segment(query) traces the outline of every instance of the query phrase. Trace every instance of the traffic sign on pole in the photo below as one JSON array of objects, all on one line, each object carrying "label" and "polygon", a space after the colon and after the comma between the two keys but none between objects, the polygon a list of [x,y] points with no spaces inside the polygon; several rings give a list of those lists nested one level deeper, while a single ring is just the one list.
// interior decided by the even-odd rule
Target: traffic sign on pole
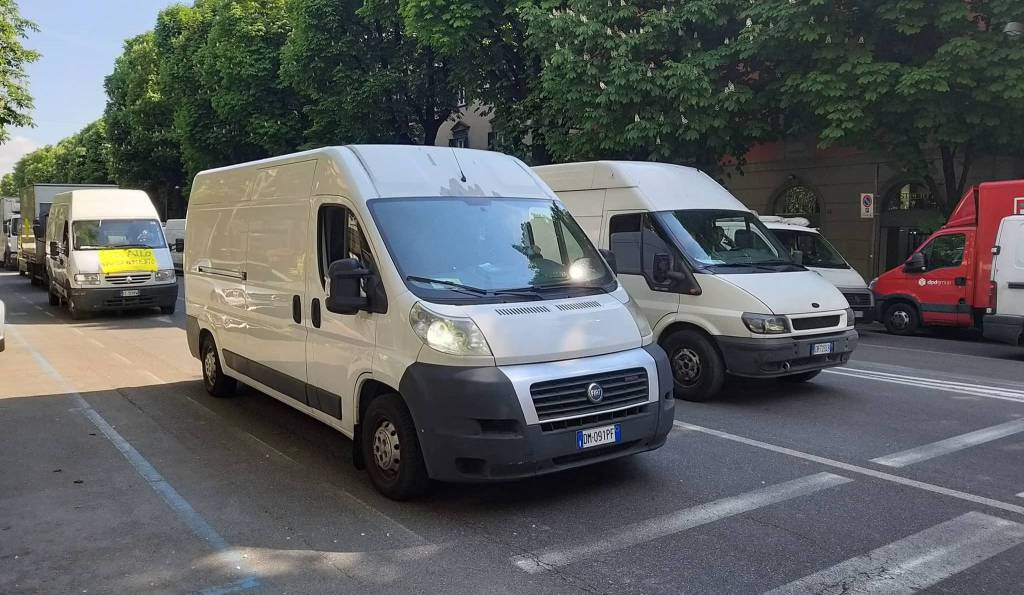
[{"label": "traffic sign on pole", "polygon": [[860,206],[861,218],[870,219],[874,218],[875,206],[875,198],[874,194],[868,193],[860,193]]}]

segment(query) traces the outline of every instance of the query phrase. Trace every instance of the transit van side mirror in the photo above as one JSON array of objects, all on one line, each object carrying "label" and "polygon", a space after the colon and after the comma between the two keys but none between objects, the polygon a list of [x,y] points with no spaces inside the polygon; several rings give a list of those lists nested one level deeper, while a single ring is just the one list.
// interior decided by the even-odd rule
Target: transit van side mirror
[{"label": "transit van side mirror", "polygon": [[49,255],[52,260],[57,260],[61,252],[59,244],[55,241],[51,241],[49,245]]},{"label": "transit van side mirror", "polygon": [[903,270],[908,273],[916,273],[925,272],[927,269],[925,258],[923,254],[919,252],[915,252],[906,263]]},{"label": "transit van side mirror", "polygon": [[367,269],[356,259],[349,258],[335,261],[329,265],[328,276],[330,289],[329,295],[325,301],[326,309],[332,313],[344,315],[355,315],[361,310],[367,309],[369,305],[369,300],[361,294],[361,288],[363,280],[370,276],[371,272]]},{"label": "transit van side mirror", "polygon": [[617,264],[617,260],[615,255],[612,251],[605,249],[600,249],[599,251],[602,256],[605,260],[611,269],[613,273],[618,273]]},{"label": "transit van side mirror", "polygon": [[183,238],[179,238],[175,240],[174,246],[174,250],[179,253],[183,253],[185,244]]}]

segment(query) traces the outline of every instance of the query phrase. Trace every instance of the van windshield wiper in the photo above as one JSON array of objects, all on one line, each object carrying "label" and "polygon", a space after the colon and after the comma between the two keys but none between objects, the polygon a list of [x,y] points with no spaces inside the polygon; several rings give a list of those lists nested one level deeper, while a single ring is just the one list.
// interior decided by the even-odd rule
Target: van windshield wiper
[{"label": "van windshield wiper", "polygon": [[487,295],[491,293],[487,290],[471,286],[465,285],[456,282],[440,279],[436,279],[427,277],[413,276],[411,275],[406,277],[407,281],[436,284],[445,286],[478,295]]},{"label": "van windshield wiper", "polygon": [[137,248],[151,248],[153,247],[147,244],[135,243],[127,243],[125,244],[118,244],[110,245],[102,247],[102,249],[114,249]]}]

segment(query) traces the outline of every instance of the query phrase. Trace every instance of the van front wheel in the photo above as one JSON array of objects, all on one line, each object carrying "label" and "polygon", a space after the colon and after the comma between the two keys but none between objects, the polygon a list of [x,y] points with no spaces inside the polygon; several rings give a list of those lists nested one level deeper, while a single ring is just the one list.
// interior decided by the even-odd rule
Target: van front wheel
[{"label": "van front wheel", "polygon": [[429,479],[420,447],[414,422],[402,399],[395,393],[378,396],[370,404],[360,425],[362,430],[361,445],[365,466],[375,488],[384,495],[395,500],[406,500],[423,494],[429,486]]},{"label": "van front wheel", "polygon": [[675,397],[686,400],[700,402],[707,401],[716,395],[723,385],[725,372],[724,363],[717,350],[708,338],[698,331],[688,329],[674,332],[663,340],[662,345],[669,356],[674,380]]},{"label": "van front wheel", "polygon": [[201,355],[204,385],[208,393],[215,397],[221,398],[230,396],[236,391],[237,381],[227,376],[223,372],[214,340],[207,335],[202,344]]},{"label": "van front wheel", "polygon": [[917,309],[912,305],[906,302],[896,302],[888,307],[885,311],[883,322],[888,332],[892,334],[906,336],[915,334],[920,326],[920,320]]}]

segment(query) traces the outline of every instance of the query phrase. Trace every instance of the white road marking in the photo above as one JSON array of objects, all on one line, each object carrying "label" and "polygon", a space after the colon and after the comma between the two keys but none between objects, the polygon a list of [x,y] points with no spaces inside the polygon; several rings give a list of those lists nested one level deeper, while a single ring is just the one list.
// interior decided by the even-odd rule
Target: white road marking
[{"label": "white road marking", "polygon": [[1017,391],[1004,388],[936,380],[876,372],[870,372],[862,370],[849,368],[824,370],[830,374],[877,381],[955,393],[1016,402],[1024,402],[1024,391]]},{"label": "white road marking", "polygon": [[52,318],[56,317],[55,316],[54,314],[48,311],[43,311],[44,314]]},{"label": "white road marking", "polygon": [[677,421],[673,424],[679,428],[698,432],[778,453],[818,463],[824,465],[902,485],[919,489],[1019,514],[1024,515],[1024,506],[1009,503],[899,476],[791,449],[709,428]]},{"label": "white road marking", "polygon": [[170,316],[160,316],[156,319],[162,322],[164,322],[168,324],[173,324],[173,321]]},{"label": "white road marking", "polygon": [[970,512],[961,516],[770,591],[767,595],[823,594],[855,594],[884,593],[888,595],[910,595],[933,585],[1024,542],[1024,525],[978,512]]},{"label": "white road marking", "polygon": [[93,338],[87,338],[87,341],[93,344],[102,349],[106,349],[105,345]]},{"label": "white road marking", "polygon": [[1024,419],[1019,419],[917,447],[900,452],[872,459],[872,462],[891,467],[902,467],[948,454],[992,441],[1024,431]]},{"label": "white road marking", "polygon": [[150,372],[145,370],[141,370],[141,373],[147,376],[158,384],[167,384],[167,382],[161,378]]},{"label": "white road marking", "polygon": [[1024,492],[1022,492],[1016,495],[1018,497],[1024,498]]},{"label": "white road marking", "polygon": [[127,365],[131,365],[132,363],[129,359],[120,354],[112,352],[111,351],[111,355],[116,359]]},{"label": "white road marking", "polygon": [[587,559],[617,551],[736,515],[847,483],[853,480],[829,473],[819,473],[813,475],[770,486],[642,521],[609,532],[596,541],[562,548],[551,548],[514,557],[510,561],[520,569],[533,575]]}]

